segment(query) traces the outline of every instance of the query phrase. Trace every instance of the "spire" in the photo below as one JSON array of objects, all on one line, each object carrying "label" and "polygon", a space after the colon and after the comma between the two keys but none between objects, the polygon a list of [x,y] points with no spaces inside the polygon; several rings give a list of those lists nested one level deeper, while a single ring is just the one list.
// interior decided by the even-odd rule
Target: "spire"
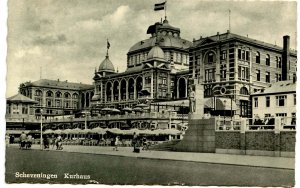
[{"label": "spire", "polygon": [[107,50],[106,57],[110,56],[108,54],[108,49],[110,48],[110,44],[107,38]]}]

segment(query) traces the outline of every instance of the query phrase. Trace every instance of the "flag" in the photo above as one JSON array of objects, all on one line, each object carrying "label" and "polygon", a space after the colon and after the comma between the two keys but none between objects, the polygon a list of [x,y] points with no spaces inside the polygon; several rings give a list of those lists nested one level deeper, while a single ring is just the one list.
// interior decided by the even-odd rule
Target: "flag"
[{"label": "flag", "polygon": [[154,7],[154,11],[164,10],[165,8],[165,3],[167,2],[162,2],[164,3],[155,4]]},{"label": "flag", "polygon": [[107,41],[107,49],[111,48],[110,47],[110,44],[108,40]]}]

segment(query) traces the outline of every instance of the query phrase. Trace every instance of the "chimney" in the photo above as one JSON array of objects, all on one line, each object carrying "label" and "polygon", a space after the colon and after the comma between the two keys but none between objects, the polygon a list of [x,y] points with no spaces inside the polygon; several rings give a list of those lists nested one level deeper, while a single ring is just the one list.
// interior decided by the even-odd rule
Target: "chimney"
[{"label": "chimney", "polygon": [[282,79],[283,81],[288,79],[288,66],[290,54],[289,50],[290,48],[290,36],[286,35],[287,36],[283,36],[283,44],[282,61]]}]

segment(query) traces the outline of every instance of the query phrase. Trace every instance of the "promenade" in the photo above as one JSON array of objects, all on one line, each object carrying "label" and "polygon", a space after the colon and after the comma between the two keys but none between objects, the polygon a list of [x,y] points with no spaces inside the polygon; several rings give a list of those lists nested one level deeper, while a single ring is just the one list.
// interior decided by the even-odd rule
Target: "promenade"
[{"label": "promenade", "polygon": [[[112,147],[91,146],[73,145],[64,145],[62,150],[56,150],[50,147],[49,152],[68,152],[83,153],[101,155],[107,155],[118,156],[131,157],[151,159],[170,160],[181,161],[187,161],[203,163],[219,164],[232,165],[244,166],[261,167],[269,168],[288,169],[295,169],[295,158],[274,157],[264,156],[235,155],[229,154],[203,153],[183,152],[161,151],[143,151],[142,149],[140,153],[136,153],[132,152],[133,148],[129,147],[119,147],[118,151],[114,151]],[[33,145],[32,149],[36,150],[40,149],[40,145]],[[19,147],[15,143],[14,145],[10,145],[10,147]]]}]

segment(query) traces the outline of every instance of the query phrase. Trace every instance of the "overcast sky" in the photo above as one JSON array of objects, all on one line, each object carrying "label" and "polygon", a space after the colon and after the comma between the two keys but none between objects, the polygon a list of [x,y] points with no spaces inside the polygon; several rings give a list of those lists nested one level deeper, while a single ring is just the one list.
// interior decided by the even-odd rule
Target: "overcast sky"
[{"label": "overcast sky", "polygon": [[[149,37],[146,33],[148,26],[160,20],[164,15],[164,11],[153,12],[154,4],[163,0],[9,0],[8,5],[9,10],[8,17],[8,50],[7,63],[8,67],[7,76],[7,97],[17,93],[19,84],[26,81],[37,81],[40,77],[40,67],[42,67],[42,78],[66,80],[73,82],[79,82],[92,84],[95,68],[99,66],[105,56],[106,50],[106,39],[109,39],[111,46],[109,50],[110,59],[120,72],[124,71],[126,67],[126,55],[130,47],[139,41]],[[231,32],[263,41],[282,46],[282,35],[291,35],[291,49],[296,47],[296,2],[290,2],[207,2],[196,0],[167,0],[167,16],[170,24],[181,29],[181,37],[191,41],[200,37],[214,35],[218,32],[223,33],[228,30],[228,10],[231,9]]]}]

